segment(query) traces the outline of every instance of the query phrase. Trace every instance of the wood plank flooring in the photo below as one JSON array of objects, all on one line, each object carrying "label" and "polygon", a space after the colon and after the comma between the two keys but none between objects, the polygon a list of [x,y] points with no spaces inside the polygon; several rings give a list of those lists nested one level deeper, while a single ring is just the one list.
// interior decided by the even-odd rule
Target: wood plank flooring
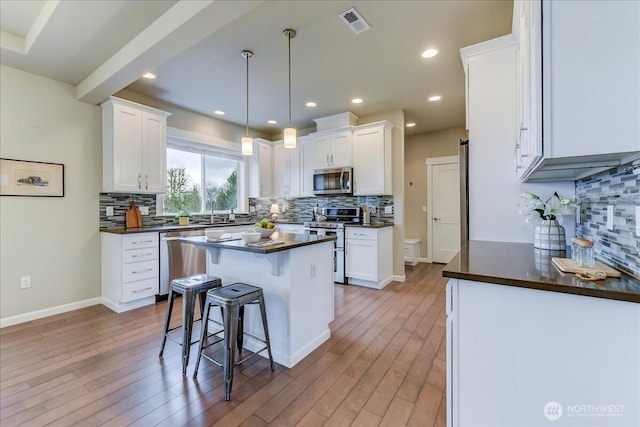
[{"label": "wood plank flooring", "polygon": [[[166,302],[119,314],[99,305],[0,329],[0,424],[4,427],[23,425],[136,426],[335,426],[445,426],[445,280],[441,276],[442,265],[424,264],[406,268],[407,282],[393,282],[383,290],[341,285],[335,287],[335,320],[331,325],[331,338],[291,370],[276,364],[276,371],[271,373],[267,360],[257,356],[235,370],[231,402],[224,402],[222,369],[202,360],[197,381],[192,378],[196,349],[193,345],[187,376],[181,375],[180,347],[168,341],[163,358],[158,357]],[[172,323],[179,324],[180,304],[176,304]]]}]

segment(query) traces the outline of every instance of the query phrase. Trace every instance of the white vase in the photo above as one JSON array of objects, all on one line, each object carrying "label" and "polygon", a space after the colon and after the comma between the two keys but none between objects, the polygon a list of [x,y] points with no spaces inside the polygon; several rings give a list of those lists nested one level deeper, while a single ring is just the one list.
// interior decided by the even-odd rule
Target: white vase
[{"label": "white vase", "polygon": [[534,247],[536,248],[550,250],[562,251],[566,249],[566,243],[565,230],[563,226],[559,224],[557,220],[544,220],[535,228],[534,241]]}]

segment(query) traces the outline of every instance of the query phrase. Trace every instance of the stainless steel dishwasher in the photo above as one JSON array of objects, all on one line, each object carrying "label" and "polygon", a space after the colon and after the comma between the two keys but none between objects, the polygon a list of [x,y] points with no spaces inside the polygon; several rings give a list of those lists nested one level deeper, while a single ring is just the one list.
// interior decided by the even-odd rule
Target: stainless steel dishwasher
[{"label": "stainless steel dishwasher", "polygon": [[202,273],[206,273],[206,254],[205,250],[196,248],[194,245],[181,243],[176,238],[181,237],[204,236],[204,229],[199,230],[184,230],[160,233],[160,291],[159,300],[164,299],[168,296],[170,283],[173,279]]}]

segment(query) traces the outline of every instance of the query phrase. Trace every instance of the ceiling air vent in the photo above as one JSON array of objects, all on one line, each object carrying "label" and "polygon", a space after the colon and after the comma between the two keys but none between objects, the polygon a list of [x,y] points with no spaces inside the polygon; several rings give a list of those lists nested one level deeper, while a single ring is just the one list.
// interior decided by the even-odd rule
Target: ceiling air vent
[{"label": "ceiling air vent", "polygon": [[358,34],[367,30],[370,29],[370,26],[355,9],[356,8],[352,8],[342,13],[339,16],[345,23],[354,33]]}]

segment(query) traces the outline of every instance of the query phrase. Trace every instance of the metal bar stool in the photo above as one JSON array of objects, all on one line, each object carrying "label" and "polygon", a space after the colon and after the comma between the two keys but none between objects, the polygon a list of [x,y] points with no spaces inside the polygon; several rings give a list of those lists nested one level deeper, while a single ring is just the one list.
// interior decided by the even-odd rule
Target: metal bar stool
[{"label": "metal bar stool", "polygon": [[[223,329],[208,335],[206,322],[203,322],[197,359],[193,376],[196,379],[201,356],[219,366],[224,367],[224,380],[225,400],[230,400],[233,378],[234,367],[267,349],[271,370],[275,370],[271,351],[263,292],[261,288],[242,283],[234,283],[234,284],[207,291],[205,307],[203,314],[204,319],[209,319],[210,310],[213,305],[221,307],[223,314]],[[264,332],[264,339],[250,334],[243,331],[240,314],[244,315],[244,308],[245,304],[259,304]],[[266,345],[241,361],[235,362],[235,349],[237,345],[240,354],[242,350],[242,335],[245,333]],[[222,364],[211,357],[203,353],[203,350],[221,341],[224,341],[224,360]],[[220,338],[217,334],[224,331],[224,338]],[[204,343],[214,336],[212,342]]]},{"label": "metal bar stool", "polygon": [[[199,299],[201,314],[204,313],[206,294],[208,291],[222,286],[221,278],[205,274],[200,274],[172,280],[170,286],[170,292],[167,307],[162,344],[159,356],[162,357],[167,338],[182,346],[182,363],[183,369],[182,373],[186,374],[190,350],[190,346],[198,341],[191,342],[191,338],[193,327],[196,295]],[[173,306],[175,299],[178,294],[182,294],[182,305],[183,309],[182,320],[182,324],[173,328],[169,328]],[[168,334],[177,328],[182,328],[182,338],[181,342],[174,339]],[[206,329],[206,322],[202,322],[203,329]]]}]

